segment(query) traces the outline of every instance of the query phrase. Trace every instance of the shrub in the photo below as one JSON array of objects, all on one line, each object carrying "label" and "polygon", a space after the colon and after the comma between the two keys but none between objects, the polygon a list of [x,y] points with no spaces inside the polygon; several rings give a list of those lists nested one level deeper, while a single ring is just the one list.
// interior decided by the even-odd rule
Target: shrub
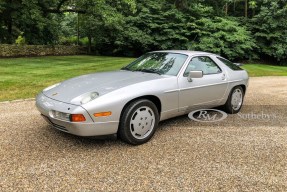
[{"label": "shrub", "polygon": [[[71,37],[62,37],[60,40],[60,44],[63,45],[77,45],[77,37],[75,36]],[[84,38],[80,38],[79,41],[79,45],[86,46],[88,45],[88,38],[86,37]]]},{"label": "shrub", "polygon": [[224,18],[216,17],[215,19],[203,18],[196,22],[196,28],[195,32],[197,35],[197,37],[188,47],[193,50],[207,51],[219,54],[224,56],[232,60],[240,58],[241,59],[243,58],[250,59],[255,56],[249,53],[256,47],[256,45],[252,37],[250,32],[238,22],[237,21]]},{"label": "shrub", "polygon": [[254,34],[254,38],[256,39],[259,49],[259,54],[263,57],[273,60],[277,60],[278,63],[282,65],[287,65],[287,24],[286,20],[287,16],[287,7],[286,0],[265,0],[261,6],[259,14],[257,15],[251,20],[249,28],[251,29]]},{"label": "shrub", "polygon": [[54,46],[46,45],[22,45],[22,46],[6,44],[0,44],[0,57],[11,57],[30,56],[34,56],[55,55],[71,55],[84,54],[88,53],[85,47],[77,46],[72,46],[58,45]]},{"label": "shrub", "polygon": [[19,35],[15,42],[15,44],[20,45],[25,45],[26,44],[26,40],[25,37],[21,36],[24,34],[22,32],[21,35]]}]

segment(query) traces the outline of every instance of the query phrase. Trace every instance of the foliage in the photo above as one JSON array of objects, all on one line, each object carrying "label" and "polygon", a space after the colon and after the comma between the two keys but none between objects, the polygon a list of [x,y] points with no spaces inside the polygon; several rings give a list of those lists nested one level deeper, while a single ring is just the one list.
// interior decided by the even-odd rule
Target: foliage
[{"label": "foliage", "polygon": [[64,38],[75,37],[76,39],[77,32],[77,28],[78,14],[76,13],[64,13],[61,19],[61,23],[60,38]]},{"label": "foliage", "polygon": [[81,46],[74,46],[68,45],[70,46],[60,45],[29,45],[21,44],[20,42],[17,44],[12,44],[14,45],[8,44],[0,44],[0,58],[3,57],[10,57],[31,56],[36,56],[55,55],[69,55],[86,54],[87,52],[86,48]]},{"label": "foliage", "polygon": [[87,37],[81,38],[80,38],[78,43],[78,38],[75,36],[66,37],[62,36],[59,41],[60,44],[63,45],[73,45],[88,46],[89,42],[88,38]]},{"label": "foliage", "polygon": [[116,51],[121,52],[125,55],[139,55],[147,51],[159,49],[186,49],[186,44],[189,40],[192,35],[193,27],[192,21],[194,21],[194,18],[184,14],[172,6],[168,6],[163,2],[145,1],[138,4],[137,8],[137,12],[133,15],[126,18],[126,23],[121,32],[122,36],[117,36],[115,44],[117,47]]},{"label": "foliage", "polygon": [[16,45],[25,45],[26,44],[26,40],[24,36],[23,38],[23,33],[20,35],[19,35],[15,42]]},{"label": "foliage", "polygon": [[[211,14],[213,11],[211,7],[204,6],[200,3],[194,4],[190,7],[186,7],[188,2],[176,6],[172,3],[168,4],[166,2],[160,1],[147,0],[142,2],[137,3],[136,11],[134,14],[126,16],[125,22],[119,34],[121,34],[114,37],[115,41],[113,48],[115,48],[113,52],[122,55],[129,55],[127,56],[135,55],[137,56],[145,52],[153,50],[178,49],[187,49],[189,42],[193,40],[195,36],[194,32],[195,28],[195,21],[203,16]],[[178,10],[177,6],[182,7]]]},{"label": "foliage", "polygon": [[[76,24],[74,15],[70,14],[70,26],[65,25],[65,14],[70,12],[83,14],[82,21],[82,28],[83,35],[85,35],[93,33],[95,22],[102,21],[106,24],[114,24],[119,21],[121,14],[119,10],[125,11],[130,10],[134,10],[135,5],[134,0],[119,0],[115,1],[109,0],[81,0],[77,1],[63,0],[52,0],[50,1],[46,0],[42,1],[34,0],[1,0],[0,9],[0,30],[1,34],[0,39],[0,43],[13,43],[22,32],[28,44],[58,44],[59,42],[60,36],[64,36],[68,34],[75,34],[75,26]],[[61,28],[58,27],[61,23]]]},{"label": "foliage", "polygon": [[226,57],[232,60],[237,59],[251,59],[251,55],[245,53],[249,53],[256,47],[255,42],[252,38],[251,33],[247,31],[245,27],[241,26],[239,22],[225,18],[216,17],[215,19],[211,20],[212,19],[203,18],[195,22],[197,26],[195,32],[197,36],[196,40],[189,45],[189,49],[195,50],[206,51],[217,53]]},{"label": "foliage", "polygon": [[129,0],[15,0],[0,0],[0,43],[13,44],[21,34],[26,44],[44,45],[71,44],[88,45],[90,52],[111,55],[127,55],[136,56],[148,51],[159,49],[193,49],[216,52],[224,55],[232,59],[246,59],[254,58],[267,59],[273,62],[286,63],[287,55],[287,21],[287,5],[286,0],[195,0],[147,0],[143,1]]},{"label": "foliage", "polygon": [[260,53],[264,56],[271,58],[276,58],[279,63],[283,64],[287,64],[287,24],[286,20],[287,16],[287,4],[285,0],[264,0],[259,13],[252,19],[250,23],[250,27],[252,30],[257,43],[260,49]]}]

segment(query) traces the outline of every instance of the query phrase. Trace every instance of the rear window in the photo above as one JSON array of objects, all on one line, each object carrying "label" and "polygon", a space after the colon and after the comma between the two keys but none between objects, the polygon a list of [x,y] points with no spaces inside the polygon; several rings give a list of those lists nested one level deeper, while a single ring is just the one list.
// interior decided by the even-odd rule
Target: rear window
[{"label": "rear window", "polygon": [[230,61],[219,57],[216,58],[218,59],[231,69],[234,70],[244,70]]}]

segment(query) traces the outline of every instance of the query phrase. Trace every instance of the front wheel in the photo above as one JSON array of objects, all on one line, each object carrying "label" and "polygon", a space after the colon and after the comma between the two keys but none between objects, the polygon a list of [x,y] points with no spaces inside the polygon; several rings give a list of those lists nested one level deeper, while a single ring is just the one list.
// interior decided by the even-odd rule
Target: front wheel
[{"label": "front wheel", "polygon": [[230,93],[227,101],[224,106],[224,108],[226,112],[231,114],[235,114],[239,112],[243,104],[244,94],[244,92],[241,86],[237,86],[233,88]]},{"label": "front wheel", "polygon": [[121,139],[130,144],[137,145],[139,145],[144,143],[150,140],[154,134],[159,122],[159,113],[157,108],[154,103],[150,101],[145,99],[141,99],[133,102],[128,105],[124,110],[122,115],[121,116],[120,124],[118,133]]}]

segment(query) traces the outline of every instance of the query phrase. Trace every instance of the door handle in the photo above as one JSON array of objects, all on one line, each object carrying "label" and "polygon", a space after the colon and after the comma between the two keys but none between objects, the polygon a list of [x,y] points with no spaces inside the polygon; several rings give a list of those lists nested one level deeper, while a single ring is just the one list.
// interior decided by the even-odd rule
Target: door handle
[{"label": "door handle", "polygon": [[225,80],[226,79],[226,75],[224,73],[222,76],[222,80]]}]

